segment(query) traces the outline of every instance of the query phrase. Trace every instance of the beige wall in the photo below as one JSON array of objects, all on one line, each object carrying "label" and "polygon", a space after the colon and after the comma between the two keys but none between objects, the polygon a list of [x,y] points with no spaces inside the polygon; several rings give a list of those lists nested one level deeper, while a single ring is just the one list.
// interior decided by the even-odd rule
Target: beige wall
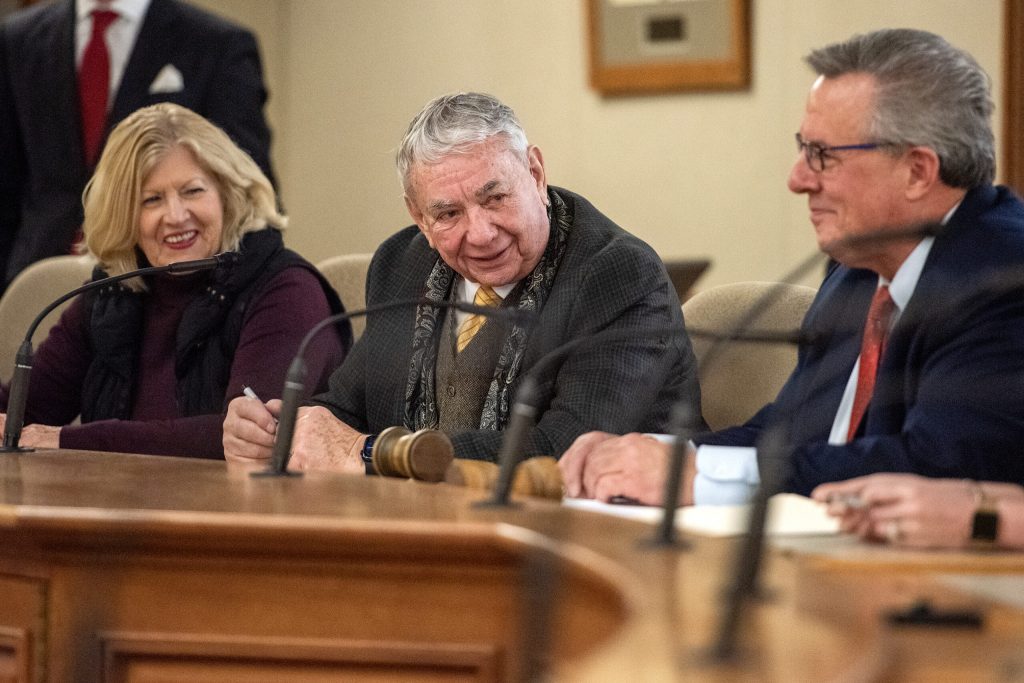
[{"label": "beige wall", "polygon": [[936,31],[974,54],[992,76],[996,94],[1002,91],[1002,0],[753,0],[753,85],[749,91],[603,99],[587,87],[583,0],[195,0],[255,28],[262,42],[272,100],[268,111],[276,132],[274,156],[291,222],[288,243],[314,261],[335,253],[372,250],[384,237],[408,222],[392,165],[392,153],[409,119],[429,99],[444,92],[472,89],[494,93],[517,110],[532,140],[545,154],[550,182],[584,193],[609,216],[650,243],[665,257],[708,255],[715,265],[701,285],[752,279],[775,279],[814,248],[803,199],[788,194],[784,179],[795,156],[792,142],[811,77],[800,58],[811,48],[858,32],[886,26],[908,26]]}]

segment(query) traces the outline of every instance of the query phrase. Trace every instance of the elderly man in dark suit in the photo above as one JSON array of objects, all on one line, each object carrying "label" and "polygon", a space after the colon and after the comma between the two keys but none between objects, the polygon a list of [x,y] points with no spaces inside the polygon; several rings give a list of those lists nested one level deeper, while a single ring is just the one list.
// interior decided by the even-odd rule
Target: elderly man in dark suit
[{"label": "elderly man in dark suit", "polygon": [[178,0],[64,0],[30,8],[8,18],[0,32],[0,292],[21,269],[40,258],[69,253],[82,222],[82,192],[91,175],[107,134],[120,120],[139,108],[165,100],[181,104],[213,121],[250,155],[273,182],[269,153],[270,135],[262,110],[266,97],[256,39],[249,31]]},{"label": "elderly man in dark suit", "polygon": [[[363,336],[331,379],[330,390],[300,412],[291,463],[298,467],[360,471],[373,436],[386,427],[438,428],[451,435],[457,457],[495,460],[517,387],[547,354],[572,339],[595,337],[538,377],[545,389],[536,422],[523,444],[525,455],[559,455],[580,434],[593,427],[621,431],[665,428],[671,405],[680,400],[699,401],[694,355],[684,331],[679,302],[659,258],[646,244],[622,230],[579,195],[548,185],[541,150],[530,144],[512,110],[488,95],[470,93],[442,97],[432,102],[413,120],[397,155],[407,207],[415,223],[388,239],[376,252],[367,277],[367,305],[422,296],[428,302],[370,316]],[[224,451],[229,460],[259,460],[270,456],[277,402],[233,401],[225,423]],[[533,330],[470,317],[429,303],[454,300],[511,307],[538,315]],[[601,331],[622,333],[601,343]]]},{"label": "elderly man in dark suit", "polygon": [[[929,476],[1024,482],[1024,295],[1024,205],[1008,188],[994,187],[994,141],[989,120],[993,108],[988,78],[972,57],[932,33],[893,29],[874,32],[812,52],[807,60],[819,75],[811,89],[797,139],[798,155],[789,177],[789,190],[806,195],[819,247],[835,261],[804,321],[805,338],[816,340],[801,347],[797,367],[777,397],[746,424],[696,438],[699,449],[688,456],[682,485],[686,502],[743,502],[761,474],[754,448],[770,425],[782,425],[789,437],[787,490],[808,495],[816,485],[879,471],[908,472]],[[655,504],[662,496],[667,446],[649,436],[596,434],[582,436],[560,462],[569,494],[607,499],[620,494]],[[944,223],[938,236],[908,236],[908,226]]]}]

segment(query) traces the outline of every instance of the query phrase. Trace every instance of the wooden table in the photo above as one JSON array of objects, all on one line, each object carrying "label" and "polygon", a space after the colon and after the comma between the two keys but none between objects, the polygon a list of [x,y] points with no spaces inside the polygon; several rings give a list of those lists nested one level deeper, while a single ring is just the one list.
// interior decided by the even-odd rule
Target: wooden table
[{"label": "wooden table", "polygon": [[[931,577],[933,571],[1021,571],[1022,555],[916,557],[907,570],[897,553],[868,549],[858,558],[835,559],[834,548],[775,551],[766,558],[765,582],[775,597],[755,607],[744,622],[742,657],[731,663],[709,662],[704,654],[715,637],[723,581],[730,575],[734,541],[692,537],[689,551],[656,549],[644,544],[651,527],[532,500],[510,509],[477,508],[478,493],[445,485],[325,474],[253,480],[246,471],[213,461],[67,451],[0,455],[0,681],[269,681],[517,680],[547,662],[557,680],[825,680],[864,674],[862,680],[927,678],[953,671],[957,680],[995,680],[1008,671],[1023,675],[1024,610],[965,595]],[[925,597],[944,607],[971,607],[986,619],[982,630],[894,628],[883,623],[878,614]]]}]

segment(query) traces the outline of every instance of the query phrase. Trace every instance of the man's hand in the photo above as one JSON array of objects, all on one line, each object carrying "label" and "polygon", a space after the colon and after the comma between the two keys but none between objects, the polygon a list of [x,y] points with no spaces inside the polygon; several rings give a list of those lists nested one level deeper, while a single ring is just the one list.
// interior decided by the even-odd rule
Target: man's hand
[{"label": "man's hand", "polygon": [[570,497],[588,497],[584,490],[583,483],[584,470],[588,465],[590,455],[595,448],[606,440],[615,439],[615,435],[603,432],[596,431],[586,433],[578,437],[558,461],[558,466],[560,470],[566,495]]},{"label": "man's hand", "polygon": [[299,470],[327,470],[340,472],[361,473],[366,472],[361,457],[361,452],[366,436],[350,427],[336,417],[326,408],[320,406],[300,407],[292,447],[291,465]]},{"label": "man's hand", "polygon": [[[660,505],[663,499],[666,473],[671,447],[649,436],[636,433],[619,436],[598,432],[592,432],[579,437],[559,461],[567,494],[574,497],[589,497],[608,502],[612,497],[623,496],[650,505]],[[693,481],[696,475],[694,454],[690,450],[686,456],[681,485],[681,505],[693,504]]]},{"label": "man's hand", "polygon": [[270,460],[277,429],[276,417],[280,410],[281,400],[274,399],[264,404],[245,396],[234,398],[229,404],[228,411],[224,421],[222,442],[226,461],[230,462],[252,464],[263,464]]}]

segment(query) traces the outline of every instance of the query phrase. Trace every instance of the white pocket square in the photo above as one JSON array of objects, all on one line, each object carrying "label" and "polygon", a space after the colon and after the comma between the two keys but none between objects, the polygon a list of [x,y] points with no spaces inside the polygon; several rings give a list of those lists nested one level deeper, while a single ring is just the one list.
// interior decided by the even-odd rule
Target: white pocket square
[{"label": "white pocket square", "polygon": [[149,94],[181,92],[184,88],[184,81],[181,72],[172,64],[167,64],[159,71],[149,88]]}]

